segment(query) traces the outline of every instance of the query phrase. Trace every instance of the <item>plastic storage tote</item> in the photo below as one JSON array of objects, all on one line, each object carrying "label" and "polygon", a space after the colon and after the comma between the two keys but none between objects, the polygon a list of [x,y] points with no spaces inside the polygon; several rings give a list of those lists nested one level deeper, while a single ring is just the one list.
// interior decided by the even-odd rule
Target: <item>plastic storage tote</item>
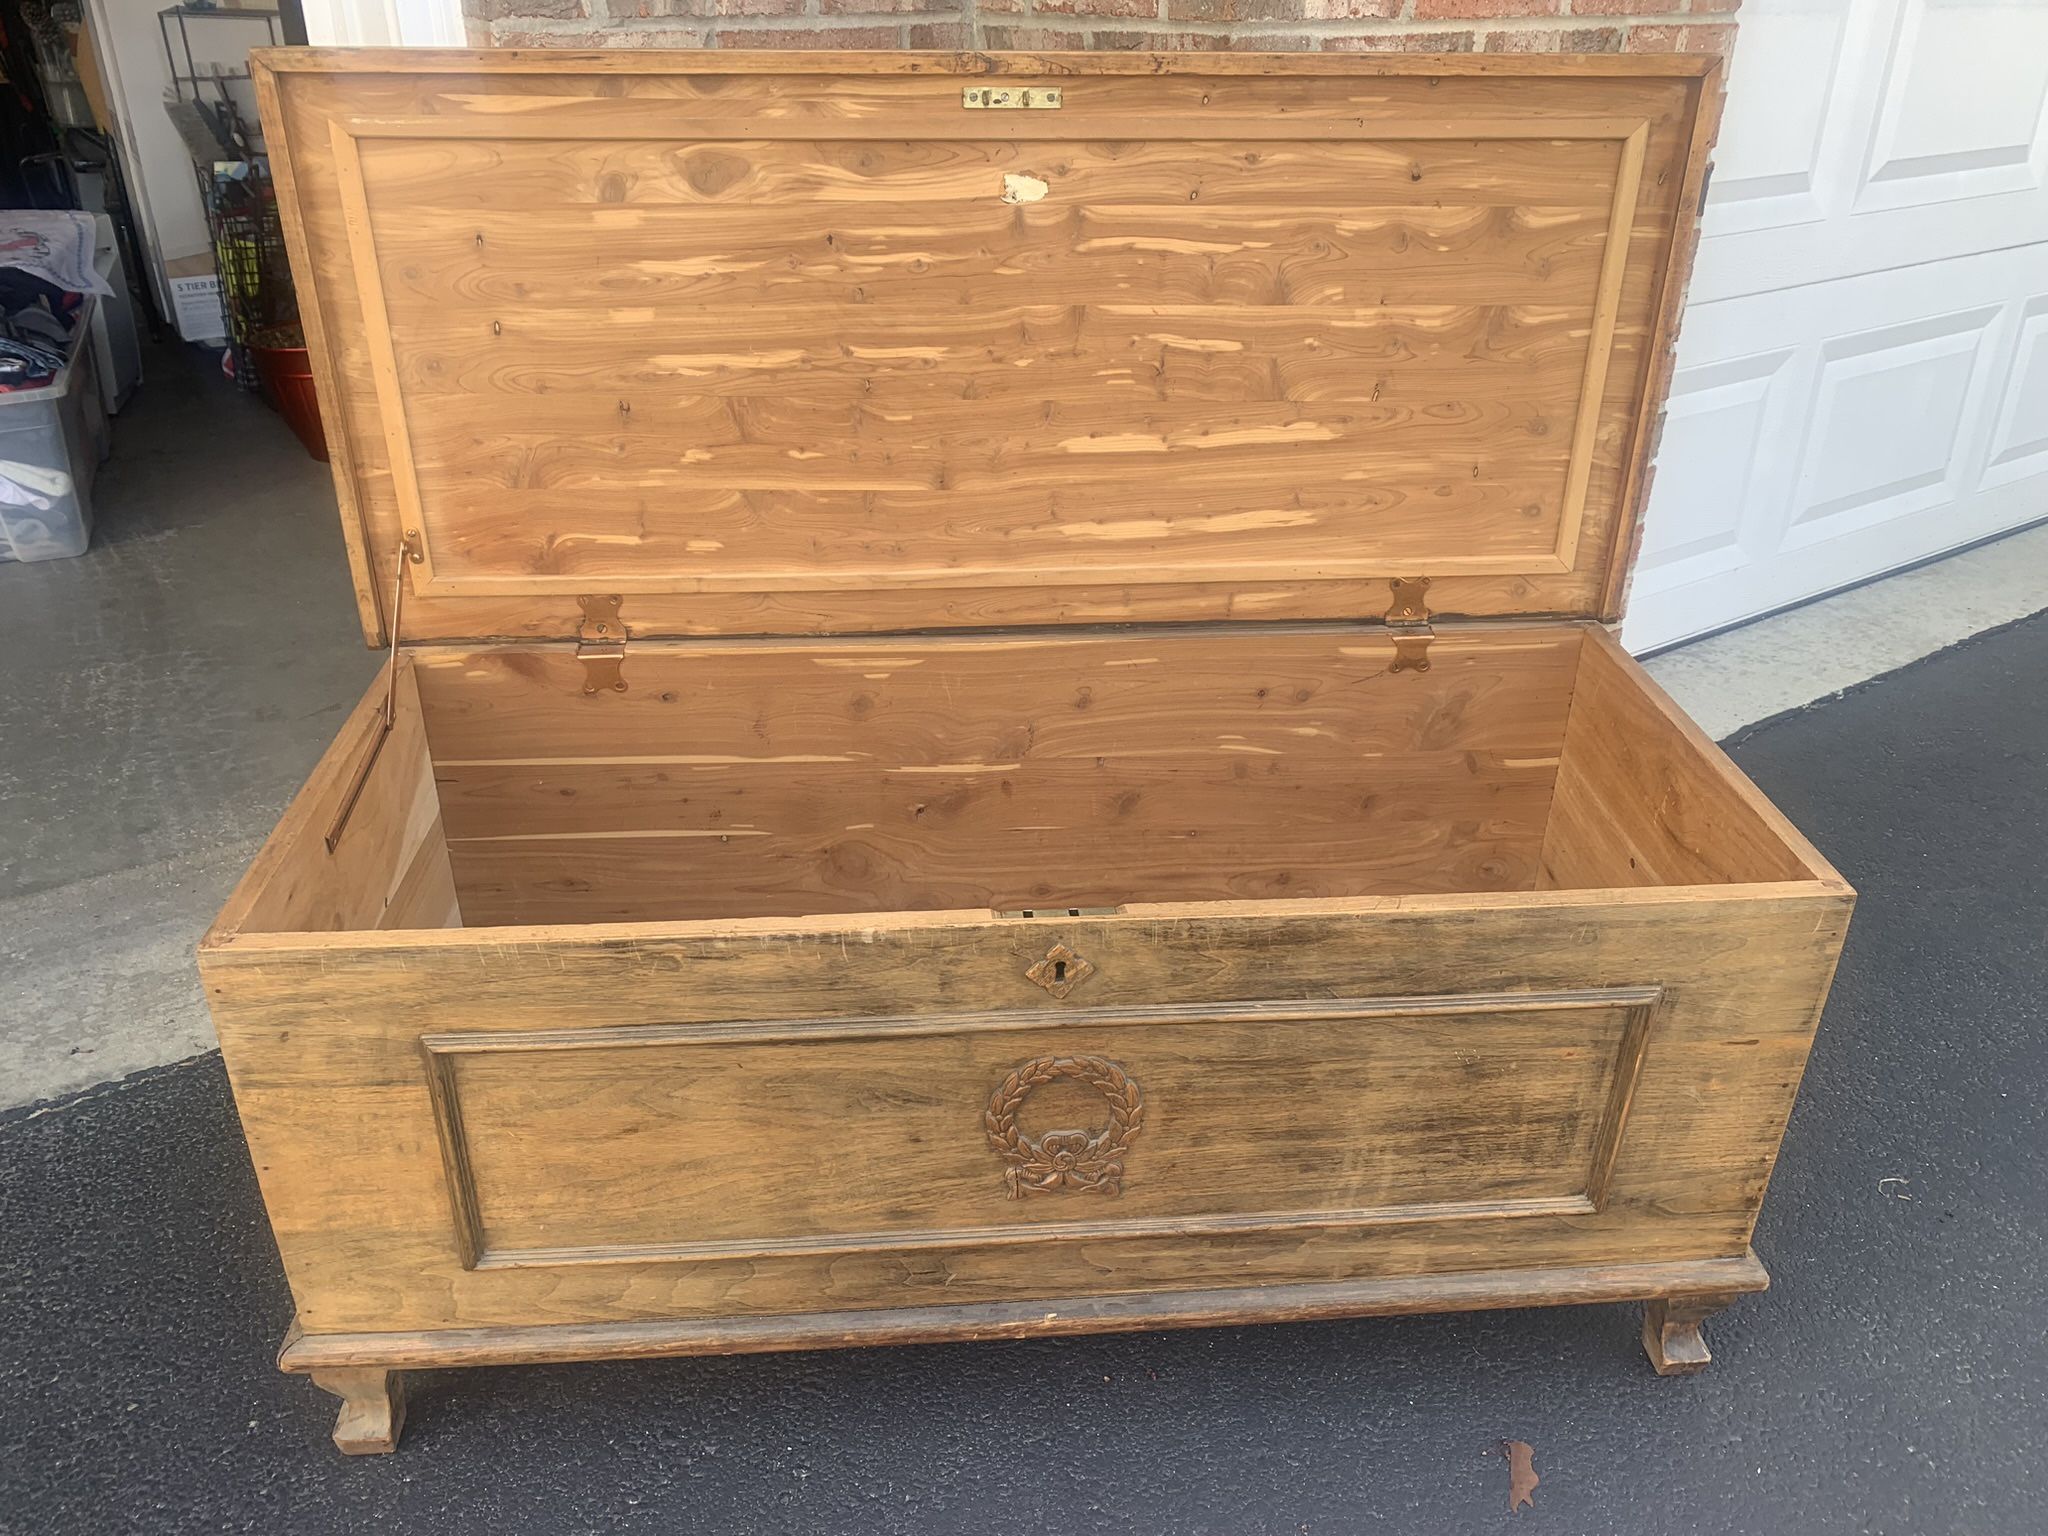
[{"label": "plastic storage tote", "polygon": [[0,560],[36,561],[81,555],[89,544],[92,522],[90,492],[98,465],[110,450],[110,433],[95,369],[91,312],[81,313],[73,330],[69,365],[44,388],[0,393]]}]

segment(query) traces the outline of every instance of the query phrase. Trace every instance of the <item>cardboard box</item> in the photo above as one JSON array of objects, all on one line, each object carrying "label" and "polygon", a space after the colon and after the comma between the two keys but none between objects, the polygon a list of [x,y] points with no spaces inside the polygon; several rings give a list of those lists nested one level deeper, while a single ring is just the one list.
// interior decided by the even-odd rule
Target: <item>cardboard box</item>
[{"label": "cardboard box", "polygon": [[172,302],[173,318],[182,339],[189,342],[220,342],[225,339],[226,331],[220,295],[220,283],[210,254],[202,254],[166,261],[165,269]]}]

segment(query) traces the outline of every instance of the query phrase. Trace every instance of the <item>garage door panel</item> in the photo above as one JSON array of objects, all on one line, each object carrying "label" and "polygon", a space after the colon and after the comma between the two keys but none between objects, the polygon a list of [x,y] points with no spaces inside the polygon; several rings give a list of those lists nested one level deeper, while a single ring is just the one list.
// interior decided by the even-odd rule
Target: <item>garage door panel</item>
[{"label": "garage door panel", "polygon": [[1705,230],[1688,304],[1625,636],[1635,650],[1666,646],[2048,517],[2048,5],[1995,0],[1745,0]]},{"label": "garage door panel", "polygon": [[1966,467],[1960,450],[1972,398],[1980,398],[1986,335],[1999,310],[1987,307],[1832,337],[1822,342],[1816,393],[1787,543],[1804,544],[1952,500]]},{"label": "garage door panel", "polygon": [[[1794,350],[1782,349],[1679,369],[1666,406],[1663,454],[1667,461],[1689,465],[1687,473],[1660,478],[1636,572],[1639,595],[1737,570],[1754,560],[1760,544],[1758,524],[1772,524],[1762,499],[1772,490],[1766,468],[1772,447],[1768,435],[1782,429]],[[1763,545],[1775,540],[1775,525],[1765,528]]]},{"label": "garage door panel", "polygon": [[1624,636],[1637,651],[1665,646],[2048,516],[2048,250],[2024,247],[1701,306],[1688,313]]},{"label": "garage door panel", "polygon": [[1986,466],[1980,481],[1981,487],[2002,486],[2031,476],[2048,475],[2048,294],[2032,298],[2021,307],[2010,361],[1998,389],[2003,401],[1992,437]]},{"label": "garage door panel", "polygon": [[1703,233],[1708,238],[1815,222],[1825,214],[1821,198],[1826,157],[1837,154],[1853,123],[1857,77],[1843,57],[1844,33],[1850,22],[1847,6],[1835,0],[1789,7],[1751,0],[1740,14],[1740,64],[1731,72]]},{"label": "garage door panel", "polygon": [[1696,304],[2048,239],[2048,5],[2010,0],[1744,0],[1701,249],[1689,297]]},{"label": "garage door panel", "polygon": [[1906,0],[1900,8],[1881,84],[1868,164],[1857,198],[1858,209],[1907,207],[2003,194],[2037,193],[2041,190],[2048,96],[2048,6],[2011,4],[2011,0]]}]

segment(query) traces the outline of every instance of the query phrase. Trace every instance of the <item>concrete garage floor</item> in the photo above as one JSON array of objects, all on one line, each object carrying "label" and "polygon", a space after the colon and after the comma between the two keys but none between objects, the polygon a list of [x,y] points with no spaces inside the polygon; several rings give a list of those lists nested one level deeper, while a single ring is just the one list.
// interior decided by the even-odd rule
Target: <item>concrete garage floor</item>
[{"label": "concrete garage floor", "polygon": [[145,387],[115,421],[115,450],[96,483],[94,545],[80,559],[0,567],[0,955],[0,1104],[43,1099],[214,1046],[192,963],[193,944],[377,669],[357,627],[328,469],[307,456],[278,416],[228,384],[205,354],[183,347],[151,351]]},{"label": "concrete garage floor", "polygon": [[1528,1527],[1586,1532],[2040,1532],[2048,1490],[2048,1345],[2037,1294],[2048,1251],[2048,858],[2048,616],[2007,626],[1807,710],[1744,727],[2048,601],[2048,536],[2034,533],[1661,658],[1656,669],[1865,894],[1757,1241],[1777,1285],[1709,1327],[1718,1362],[1695,1381],[1656,1381],[1640,1358],[1629,1307],[796,1356],[421,1374],[399,1456],[347,1462],[326,1444],[333,1400],[270,1367],[290,1306],[215,1054],[191,975],[190,946],[376,664],[355,635],[327,483],[277,421],[180,354],[163,354],[120,428],[98,495],[103,540],[85,560],[0,570],[0,641],[15,664],[0,692],[0,1093],[18,1108],[0,1111],[0,1531],[1214,1531],[1492,1531],[1508,1522],[1503,1436],[1531,1441],[1542,1478]]}]

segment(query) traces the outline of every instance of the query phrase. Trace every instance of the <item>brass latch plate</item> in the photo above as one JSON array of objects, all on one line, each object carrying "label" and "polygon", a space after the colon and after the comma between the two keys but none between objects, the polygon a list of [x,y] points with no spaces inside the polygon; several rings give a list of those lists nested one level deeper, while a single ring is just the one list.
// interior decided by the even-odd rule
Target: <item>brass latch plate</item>
[{"label": "brass latch plate", "polygon": [[1105,906],[1051,906],[1024,908],[992,909],[996,918],[1011,919],[1027,919],[1117,915],[1123,910],[1120,906],[1109,905]]},{"label": "brass latch plate", "polygon": [[1383,618],[1394,641],[1395,657],[1388,669],[1390,673],[1409,671],[1426,672],[1432,666],[1426,651],[1434,637],[1427,600],[1430,579],[1426,577],[1390,579],[1392,600]]},{"label": "brass latch plate", "polygon": [[962,107],[970,109],[999,110],[1059,110],[1062,104],[1063,93],[1061,87],[1016,87],[970,86],[962,89]]},{"label": "brass latch plate", "polygon": [[583,616],[579,630],[580,640],[576,653],[585,670],[583,693],[593,695],[607,691],[624,692],[627,686],[622,676],[622,666],[626,651],[627,630],[620,616],[621,597],[615,595],[605,596],[581,596],[578,600]]}]

